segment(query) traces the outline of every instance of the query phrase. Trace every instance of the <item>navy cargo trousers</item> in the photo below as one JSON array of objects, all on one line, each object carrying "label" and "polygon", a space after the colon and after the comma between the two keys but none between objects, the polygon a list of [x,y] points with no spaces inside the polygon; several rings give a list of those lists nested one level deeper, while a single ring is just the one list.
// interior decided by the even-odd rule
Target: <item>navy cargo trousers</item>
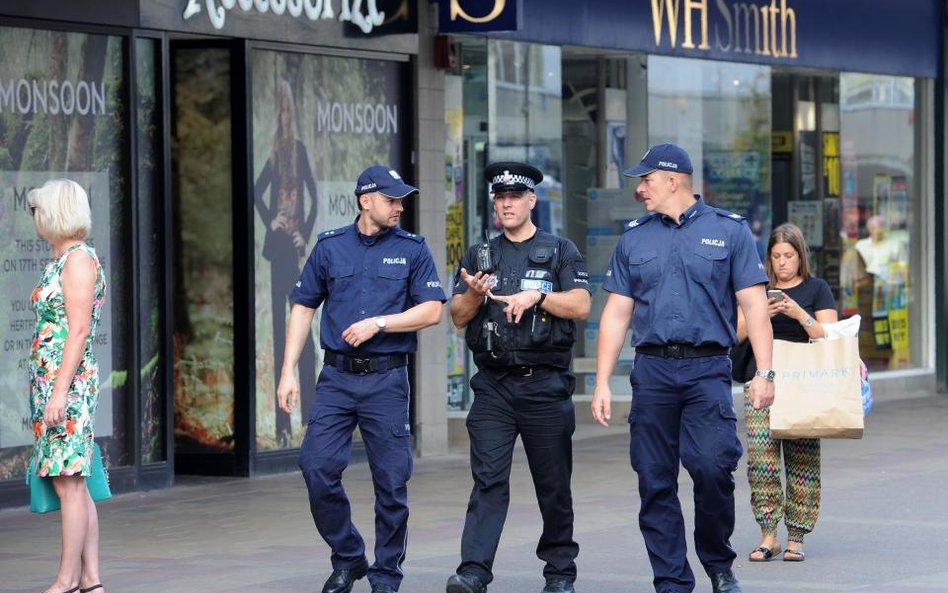
[{"label": "navy cargo trousers", "polygon": [[397,590],[403,576],[401,565],[405,555],[408,517],[407,484],[413,468],[408,407],[409,391],[407,367],[403,366],[379,372],[350,373],[326,364],[320,374],[305,436],[300,449],[299,465],[308,489],[311,511],[317,530],[332,550],[331,562],[334,569],[351,569],[366,562],[364,540],[352,521],[350,504],[342,484],[342,474],[350,460],[353,431],[358,425],[365,445],[375,491],[375,560],[368,572],[370,582],[388,584]]},{"label": "navy cargo trousers", "polygon": [[638,353],[631,376],[634,397],[630,414],[630,462],[637,475],[641,502],[639,522],[652,568],[656,590],[689,593],[695,588],[695,578],[686,557],[685,529],[678,493],[679,462],[688,471],[694,484],[695,526],[694,543],[697,556],[708,574],[727,572],[736,556],[729,541],[735,527],[734,473],[743,450],[736,432],[736,416],[731,393],[730,361],[726,355],[691,358],[666,358]]}]

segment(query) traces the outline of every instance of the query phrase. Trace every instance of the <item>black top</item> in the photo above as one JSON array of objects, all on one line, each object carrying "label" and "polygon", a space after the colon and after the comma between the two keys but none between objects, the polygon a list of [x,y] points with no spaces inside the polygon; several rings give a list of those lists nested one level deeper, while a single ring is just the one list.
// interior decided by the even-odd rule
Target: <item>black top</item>
[{"label": "black top", "polygon": [[[825,310],[835,309],[835,301],[828,285],[823,279],[810,277],[797,286],[781,290],[800,305],[811,317],[815,317],[815,312]],[[751,380],[757,369],[752,349],[746,337],[738,346],[732,349],[731,355],[732,365],[732,377],[735,381],[744,382]],[[771,318],[773,338],[793,342],[809,342],[809,337],[803,325],[797,321],[783,314],[778,314]]]},{"label": "black top", "polygon": [[[836,306],[829,286],[823,279],[811,277],[806,279],[800,284],[791,288],[781,289],[812,317],[815,317],[815,312],[825,310],[835,310]],[[794,342],[808,342],[810,338],[802,324],[796,320],[782,314],[778,314],[771,319],[774,339],[784,340]]]}]

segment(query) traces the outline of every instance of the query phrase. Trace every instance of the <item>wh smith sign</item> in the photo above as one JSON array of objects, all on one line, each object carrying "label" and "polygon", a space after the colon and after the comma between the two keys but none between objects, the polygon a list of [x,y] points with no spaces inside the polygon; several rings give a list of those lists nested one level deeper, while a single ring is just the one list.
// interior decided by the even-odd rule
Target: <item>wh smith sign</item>
[{"label": "wh smith sign", "polygon": [[[556,45],[576,45],[696,58],[922,77],[937,77],[941,11],[937,0],[586,0],[521,0],[521,28],[508,33],[489,33],[493,36]],[[499,5],[510,6],[502,0],[444,0],[441,6],[457,6],[464,15],[479,17],[491,16]],[[501,27],[491,27],[498,17],[478,24],[482,30],[501,31]]]}]

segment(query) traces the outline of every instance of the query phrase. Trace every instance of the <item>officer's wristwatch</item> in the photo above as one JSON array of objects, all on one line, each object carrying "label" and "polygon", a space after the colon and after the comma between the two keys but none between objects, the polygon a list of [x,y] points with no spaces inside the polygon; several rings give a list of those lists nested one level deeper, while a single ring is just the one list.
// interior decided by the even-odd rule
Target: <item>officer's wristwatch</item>
[{"label": "officer's wristwatch", "polygon": [[538,289],[538,291],[540,294],[538,301],[534,305],[538,307],[542,305],[547,296],[547,293],[543,291]]},{"label": "officer's wristwatch", "polygon": [[804,323],[804,326],[808,328],[814,325],[815,321],[812,316],[807,316],[807,317]]},{"label": "officer's wristwatch", "polygon": [[759,369],[755,371],[755,375],[763,378],[773,383],[775,379],[775,371],[771,369]]},{"label": "officer's wristwatch", "polygon": [[384,331],[387,325],[387,321],[385,317],[381,316],[379,316],[375,318],[375,323],[377,327],[378,327],[380,331]]}]

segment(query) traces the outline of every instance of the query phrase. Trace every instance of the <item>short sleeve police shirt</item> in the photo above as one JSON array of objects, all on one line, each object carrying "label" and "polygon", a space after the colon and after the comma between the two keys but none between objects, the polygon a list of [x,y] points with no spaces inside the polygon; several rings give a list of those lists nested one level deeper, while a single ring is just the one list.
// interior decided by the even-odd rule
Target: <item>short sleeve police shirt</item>
[{"label": "short sleeve police shirt", "polygon": [[697,196],[697,202],[684,213],[677,222],[655,212],[631,222],[617,245],[603,286],[605,290],[635,299],[632,346],[682,343],[697,346],[706,345],[733,346],[736,342],[736,301],[735,292],[768,281],[749,227],[743,217],[707,205]]},{"label": "short sleeve police shirt", "polygon": [[446,300],[430,250],[421,236],[397,228],[387,229],[372,237],[361,234],[354,224],[321,233],[305,265],[300,278],[290,296],[290,302],[315,309],[324,304],[320,325],[320,340],[323,348],[348,354],[377,355],[416,351],[417,339],[415,332],[380,333],[354,350],[342,338],[343,331],[354,323],[370,317],[400,313],[422,302]]}]

